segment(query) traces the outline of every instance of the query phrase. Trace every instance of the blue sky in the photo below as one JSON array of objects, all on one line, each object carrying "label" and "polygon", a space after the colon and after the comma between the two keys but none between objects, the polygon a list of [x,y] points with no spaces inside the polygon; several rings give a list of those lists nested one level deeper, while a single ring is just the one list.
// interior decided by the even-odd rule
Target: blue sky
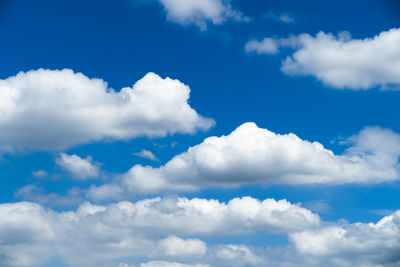
[{"label": "blue sky", "polygon": [[340,266],[397,266],[400,262],[400,164],[399,90],[400,86],[400,5],[393,0],[347,1],[309,1],[203,0],[33,1],[15,0],[0,3],[0,121],[0,266],[11,266]]}]

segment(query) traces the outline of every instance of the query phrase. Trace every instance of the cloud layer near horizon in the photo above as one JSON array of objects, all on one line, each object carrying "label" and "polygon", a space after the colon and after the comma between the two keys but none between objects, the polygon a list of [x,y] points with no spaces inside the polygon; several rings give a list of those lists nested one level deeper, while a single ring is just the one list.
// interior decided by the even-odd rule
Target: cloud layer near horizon
[{"label": "cloud layer near horizon", "polygon": [[[321,223],[319,217],[298,205],[294,205],[284,200],[276,201],[272,199],[261,201],[248,197],[232,199],[229,203],[221,203],[215,200],[177,198],[163,198],[145,199],[134,203],[125,201],[105,206],[84,203],[75,211],[57,212],[29,202],[0,204],[0,241],[0,265],[5,266],[43,266],[51,260],[57,259],[69,266],[97,266],[101,263],[110,266],[136,266],[141,262],[148,261],[138,266],[233,266],[264,266],[268,264],[272,266],[392,266],[399,262],[400,218],[400,210],[385,217],[377,223]],[[270,248],[254,247],[241,244],[223,244],[209,245],[200,239],[209,236],[231,236],[246,233],[277,232],[288,234],[292,246]]]},{"label": "cloud layer near horizon", "polygon": [[179,81],[168,78],[163,79],[155,73],[149,73],[130,87],[126,87],[117,92],[107,86],[107,83],[100,79],[91,79],[80,73],[75,73],[70,69],[58,70],[48,70],[41,69],[22,73],[0,81],[0,150],[30,149],[39,150],[48,150],[63,149],[77,145],[105,139],[118,140],[126,140],[140,136],[158,137],[176,133],[194,133],[198,130],[206,130],[214,125],[214,120],[202,117],[193,109],[188,104],[190,88]]},{"label": "cloud layer near horizon", "polygon": [[125,258],[137,260],[141,258],[172,259],[192,259],[199,260],[207,251],[207,244],[196,238],[183,239],[175,236],[208,236],[216,234],[222,236],[259,231],[285,233],[318,227],[320,223],[319,216],[298,205],[291,204],[285,200],[276,201],[272,199],[261,201],[248,197],[234,199],[227,203],[221,203],[216,200],[177,198],[164,198],[145,199],[134,203],[125,201],[105,206],[94,205],[87,203],[81,204],[76,211],[60,212],[52,211],[34,203],[24,202],[0,204],[0,254],[0,266],[40,266],[53,257],[59,257],[71,266],[95,266],[100,263],[106,264]]}]

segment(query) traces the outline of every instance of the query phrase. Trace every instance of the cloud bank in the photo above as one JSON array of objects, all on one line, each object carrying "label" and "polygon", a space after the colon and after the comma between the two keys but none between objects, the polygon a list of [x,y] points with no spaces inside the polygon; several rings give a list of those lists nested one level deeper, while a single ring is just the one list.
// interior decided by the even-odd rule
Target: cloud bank
[{"label": "cloud bank", "polygon": [[[0,205],[0,249],[0,266],[43,266],[51,260],[57,259],[69,266],[97,266],[101,264],[109,266],[263,266],[346,266],[395,266],[399,263],[400,211],[385,217],[376,223],[322,223],[317,215],[297,205],[293,205],[284,200],[276,201],[272,199],[261,201],[248,197],[234,199],[227,203],[221,203],[215,200],[177,198],[147,199],[134,203],[125,201],[105,206],[84,203],[75,211],[56,212],[30,202],[9,203]],[[244,232],[255,233],[260,230],[270,232],[281,231],[289,236],[290,246],[270,248],[256,247],[241,244],[220,244],[210,245],[196,237],[209,235],[230,236]]]},{"label": "cloud bank", "polygon": [[248,197],[234,199],[227,203],[221,203],[215,200],[178,198],[178,199],[161,198],[147,199],[134,203],[125,201],[105,206],[94,205],[87,203],[82,204],[76,211],[56,212],[30,202],[21,202],[0,205],[0,266],[41,266],[53,258],[60,258],[70,266],[96,266],[100,263],[109,266],[124,258],[134,261],[144,258],[168,260],[174,259],[201,261],[208,250],[206,243],[196,238],[185,239],[175,236],[212,235],[230,235],[257,230],[269,232],[291,232],[320,226],[319,216],[297,205],[292,204],[284,200],[276,201],[272,199],[261,201]]}]

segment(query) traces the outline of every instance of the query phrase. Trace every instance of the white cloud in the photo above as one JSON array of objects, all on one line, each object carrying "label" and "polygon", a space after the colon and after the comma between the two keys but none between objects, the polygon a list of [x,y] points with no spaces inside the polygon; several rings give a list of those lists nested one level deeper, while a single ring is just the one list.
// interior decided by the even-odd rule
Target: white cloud
[{"label": "white cloud", "polygon": [[234,245],[230,244],[232,245],[227,245],[221,246],[217,249],[215,253],[217,258],[223,260],[221,261],[235,262],[235,266],[261,266],[265,263],[265,259],[261,256],[254,253],[251,249],[244,245]]},{"label": "white cloud", "polygon": [[299,253],[308,256],[312,256],[314,260],[325,261],[335,266],[384,266],[387,264],[400,264],[400,211],[396,212],[383,218],[377,223],[359,223],[351,224],[345,223],[337,225],[329,226],[314,230],[308,230],[290,235],[290,239]]},{"label": "white cloud", "polygon": [[[389,88],[400,88],[400,45],[400,29],[391,29],[371,38],[359,39],[352,39],[349,33],[343,32],[337,36],[320,32],[314,37],[308,34],[303,34],[285,39],[275,39],[269,42],[274,43],[279,47],[288,46],[294,49],[293,54],[289,55],[282,63],[282,71],[290,75],[310,75],[315,77],[327,85],[335,88],[342,89],[346,88],[356,90],[378,87],[382,89]],[[249,51],[262,52],[263,43],[259,42],[257,47]],[[267,49],[263,53],[271,54]]]},{"label": "white cloud", "polygon": [[209,267],[209,265],[201,264],[185,264],[176,262],[158,261],[152,261],[147,263],[143,263],[139,266],[144,267]]},{"label": "white cloud", "polygon": [[102,79],[92,79],[68,69],[60,70],[48,70],[41,69],[22,73],[0,81],[0,150],[26,149],[47,150],[64,149],[75,145],[108,139],[113,140],[126,140],[140,136],[154,137],[177,133],[194,133],[197,129],[208,130],[215,122],[211,119],[203,118],[194,110],[188,104],[190,88],[179,81],[168,78],[163,79],[154,73],[149,73],[134,84],[132,88],[127,87],[118,92],[110,89]]},{"label": "white cloud", "polygon": [[221,236],[262,230],[267,231],[288,231],[308,229],[319,225],[320,221],[318,216],[297,205],[293,205],[284,200],[278,201],[268,199],[263,202],[248,197],[240,199],[234,199],[226,204],[214,200],[181,198],[177,199],[147,199],[134,203],[125,201],[105,206],[84,203],[75,211],[57,212],[46,209],[37,204],[26,202],[0,205],[0,266],[44,266],[48,259],[60,259],[69,266],[97,266],[101,263],[106,266],[115,266],[123,261],[133,265],[146,259],[173,260],[178,259],[190,262],[196,261],[201,262],[207,258],[207,244],[196,238],[183,239],[174,235],[212,235],[216,233]]},{"label": "white cloud", "polygon": [[84,159],[74,154],[70,155],[64,153],[60,153],[59,157],[56,158],[55,163],[63,169],[68,172],[74,177],[79,179],[84,180],[91,178],[97,178],[101,172],[99,167],[101,165],[97,162],[93,162],[92,158],[89,156]]},{"label": "white cloud", "polygon": [[19,199],[26,201],[32,201],[37,203],[55,206],[64,206],[77,205],[83,201],[82,194],[82,189],[75,187],[69,190],[68,191],[64,197],[64,195],[60,195],[56,193],[46,193],[44,189],[35,185],[29,184],[20,188],[15,192],[14,196]]},{"label": "white cloud", "polygon": [[205,255],[207,251],[207,247],[206,243],[198,239],[189,239],[185,240],[176,236],[170,236],[166,238],[159,241],[155,253],[157,255],[162,255],[168,257],[177,257],[188,258],[186,257],[192,258],[201,257]]},{"label": "white cloud", "polygon": [[245,51],[249,53],[251,52],[255,52],[258,54],[274,54],[278,53],[278,45],[274,38],[264,38],[262,41],[254,40],[249,41],[245,46]]},{"label": "white cloud", "polygon": [[158,0],[163,6],[167,14],[167,19],[170,21],[185,25],[193,24],[198,26],[204,30],[207,26],[208,23],[218,25],[223,23],[228,20],[237,20],[235,21],[248,20],[240,12],[233,9],[230,0],[187,0],[183,1],[179,0]]},{"label": "white cloud", "polygon": [[152,152],[148,150],[143,149],[139,152],[132,153],[135,155],[139,157],[148,159],[154,161],[158,161],[158,159]]},{"label": "white cloud", "polygon": [[36,170],[38,171],[33,171],[32,174],[35,178],[41,179],[47,177],[48,175],[47,171],[41,170]]},{"label": "white cloud", "polygon": [[[33,203],[23,202],[0,205],[0,266],[45,266],[48,260],[55,259],[65,262],[69,266],[131,266],[297,266],[363,266],[367,267],[394,266],[400,262],[400,210],[384,218],[377,223],[357,223],[351,224],[342,221],[320,224],[318,216],[296,205],[283,201],[267,200],[263,202],[248,197],[240,199],[234,199],[226,204],[204,199],[147,199],[134,203],[125,201],[106,206],[84,203],[75,211],[56,212]],[[184,238],[176,236],[213,235],[218,234],[219,238],[246,233],[259,233],[260,229],[275,231],[277,227],[289,233],[290,246],[270,248],[253,247],[241,244],[223,244],[209,245],[197,238]],[[307,224],[300,225],[298,220],[310,220]]]},{"label": "white cloud", "polygon": [[400,135],[390,130],[377,127],[368,127],[346,141],[350,146],[342,155],[336,155],[318,142],[311,142],[301,139],[294,134],[277,134],[265,129],[259,128],[253,123],[245,123],[239,127],[228,136],[214,137],[207,138],[199,145],[189,148],[188,151],[176,156],[164,165],[158,168],[154,168],[150,166],[135,165],[125,174],[117,179],[113,183],[97,187],[91,187],[88,193],[92,198],[98,195],[97,191],[103,192],[102,196],[107,197],[106,190],[110,187],[125,192],[125,196],[147,192],[196,190],[208,187],[235,187],[248,184],[325,184],[332,185],[353,183],[370,184],[394,181],[400,179],[400,166],[398,161],[400,154]]}]

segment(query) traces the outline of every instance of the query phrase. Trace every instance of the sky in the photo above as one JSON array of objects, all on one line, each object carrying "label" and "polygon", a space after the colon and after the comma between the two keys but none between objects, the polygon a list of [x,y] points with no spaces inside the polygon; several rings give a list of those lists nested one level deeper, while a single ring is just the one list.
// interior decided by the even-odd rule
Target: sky
[{"label": "sky", "polygon": [[56,1],[0,0],[0,237],[0,266],[60,267],[79,266],[154,267],[274,266],[339,266],[392,267],[400,265],[400,108],[400,2],[393,0],[344,1],[290,0],[118,0],[112,1],[64,0]]}]

